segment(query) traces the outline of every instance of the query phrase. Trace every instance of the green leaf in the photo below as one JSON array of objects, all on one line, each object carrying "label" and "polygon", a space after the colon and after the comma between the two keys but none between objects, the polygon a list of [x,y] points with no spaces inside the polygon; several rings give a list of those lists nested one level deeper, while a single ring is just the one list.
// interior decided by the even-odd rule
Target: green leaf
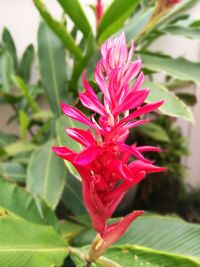
[{"label": "green leaf", "polygon": [[66,221],[61,221],[60,224],[61,233],[63,237],[67,240],[71,240],[72,239],[79,234],[85,229],[85,227],[81,225],[68,220]]},{"label": "green leaf", "polygon": [[165,100],[164,104],[158,109],[164,114],[175,117],[179,117],[189,121],[193,121],[193,115],[190,109],[186,106],[184,102],[179,99],[173,92],[171,92],[165,87],[163,85],[150,82],[145,82],[144,86],[150,88],[150,92],[146,100],[147,103],[149,103],[160,100]]},{"label": "green leaf", "polygon": [[[79,152],[82,148],[82,147],[79,143],[75,141],[67,135],[65,129],[68,128],[77,128],[86,129],[88,128],[84,125],[68,117],[63,115],[58,119],[56,123],[56,127],[57,139],[60,146],[65,146],[69,148],[74,151]],[[71,173],[80,180],[81,179],[79,174],[76,169],[72,166],[72,164],[67,161],[65,161],[66,166],[67,164],[68,169],[70,172]]]},{"label": "green leaf", "polygon": [[197,96],[194,94],[188,93],[184,92],[186,93],[176,93],[177,97],[182,100],[185,104],[193,106],[194,105],[197,103]]},{"label": "green leaf", "polygon": [[17,138],[16,137],[15,135],[8,133],[7,133],[0,131],[0,146],[9,145],[7,144],[13,143],[15,142]]},{"label": "green leaf", "polygon": [[164,72],[164,73],[173,77],[180,80],[187,81],[192,81],[198,84],[200,84],[200,63],[197,63],[181,58],[174,59],[167,56],[159,55],[155,53],[140,53],[143,63],[143,67],[148,69],[149,70],[159,72]]},{"label": "green leaf", "polygon": [[17,53],[14,41],[11,34],[7,28],[4,28],[2,35],[2,41],[4,46],[10,54],[12,57],[12,58],[14,65],[15,70],[17,70],[18,66],[18,62]]},{"label": "green leaf", "polygon": [[152,15],[154,9],[152,8],[144,8],[137,12],[125,25],[122,29],[121,31],[125,33],[128,44],[129,42],[130,44],[131,40],[135,39],[140,32],[142,32],[143,29],[148,22]]},{"label": "green leaf", "polygon": [[59,227],[58,222],[53,212],[44,202],[39,200],[35,200],[32,195],[22,188],[4,179],[0,178],[0,207],[6,210],[10,213],[34,223],[39,224],[44,224],[51,225],[58,229]]},{"label": "green leaf", "polygon": [[[200,266],[200,248],[199,244],[200,234],[200,225],[196,224],[188,223],[178,218],[154,215],[145,215],[136,219],[121,238],[117,242],[118,246],[111,247],[105,254],[105,256],[115,261],[124,267],[133,266],[142,266],[149,267],[147,266],[159,267],[163,266],[166,267],[185,266],[187,267]],[[89,230],[80,234],[79,238],[75,238],[75,242],[76,246],[82,246],[91,242],[95,235],[94,231]],[[127,260],[127,262],[123,262],[123,256]],[[120,254],[115,255],[117,249]]]},{"label": "green leaf", "polygon": [[4,147],[4,148],[6,152],[9,156],[14,156],[21,153],[32,151],[37,148],[34,144],[22,142],[18,141],[19,142],[11,143],[8,145]]},{"label": "green leaf", "polygon": [[168,26],[162,30],[162,32],[171,34],[176,35],[178,35],[183,36],[187,38],[200,40],[200,29],[185,27],[177,25],[170,25]]},{"label": "green leaf", "polygon": [[26,134],[29,123],[29,119],[26,113],[22,110],[20,110],[19,113],[19,118],[20,130],[20,134],[22,142],[24,141],[25,143],[26,138]]},{"label": "green leaf", "polygon": [[39,56],[40,68],[42,83],[46,91],[52,111],[58,116],[61,114],[60,101],[65,99],[67,94],[66,77],[66,69],[65,54],[65,50],[62,42],[49,27],[46,23],[42,22],[40,25],[38,33],[38,50]]},{"label": "green leaf", "polygon": [[66,175],[66,168],[62,160],[58,157],[55,154],[52,150],[52,146],[55,145],[55,142],[51,140],[33,153],[28,167],[27,189],[35,196],[41,196],[46,202],[49,206],[55,209],[58,203],[64,188],[65,181]]},{"label": "green leaf", "polygon": [[53,18],[44,5],[41,0],[34,0],[34,2],[41,15],[52,30],[62,41],[65,46],[74,57],[78,60],[80,60],[82,57],[82,52],[76,44],[72,37],[67,31],[64,25],[53,19]]},{"label": "green leaf", "polygon": [[19,68],[19,74],[25,82],[28,82],[30,78],[31,70],[32,65],[34,57],[34,48],[32,44],[30,44],[25,50],[20,61]]},{"label": "green leaf", "polygon": [[20,183],[24,183],[26,178],[26,171],[25,167],[21,164],[13,162],[4,162],[0,163],[0,170],[1,176],[2,176],[6,179],[14,181]]},{"label": "green leaf", "polygon": [[70,174],[68,174],[67,177],[64,191],[62,197],[62,201],[65,206],[67,209],[68,210],[75,215],[81,215],[87,212],[83,201],[82,194],[82,188],[81,181],[79,180],[75,177]]},{"label": "green leaf", "polygon": [[[175,255],[170,253],[162,252],[155,250],[139,246],[133,245],[125,245],[121,246],[115,246],[109,249],[108,250],[105,254],[106,258],[118,263],[119,264],[123,267],[133,267],[131,266],[139,267],[143,266],[150,267],[172,267],[177,266],[194,267],[198,267],[200,262],[199,260],[193,259],[188,258],[183,255],[184,256]],[[96,265],[100,267],[104,266],[105,265],[98,264]]]},{"label": "green leaf", "polygon": [[64,260],[68,253],[67,242],[51,227],[47,226],[43,226],[32,224],[23,220],[18,219],[7,216],[2,216],[0,219],[0,265],[6,267],[14,267],[25,266],[29,267],[38,266],[44,267],[57,266],[61,266]]},{"label": "green leaf", "polygon": [[20,90],[23,95],[26,99],[28,103],[34,112],[38,112],[40,109],[40,108],[33,98],[31,94],[30,93],[29,89],[25,83],[20,77],[16,76],[12,76],[12,79],[14,83]]},{"label": "green leaf", "polygon": [[103,17],[98,27],[98,31],[99,41],[100,44],[105,40],[111,35],[118,31],[122,26],[126,20],[134,11],[138,5],[140,1],[141,0],[134,0],[136,1],[128,0],[125,1],[121,0],[114,0],[108,8]]},{"label": "green leaf", "polygon": [[63,8],[64,10],[74,23],[75,23],[76,27],[80,29],[85,36],[89,36],[87,35],[92,32],[91,27],[83,10],[78,0],[67,0],[69,1],[62,0],[58,0],[58,1]]},{"label": "green leaf", "polygon": [[153,139],[154,140],[164,142],[170,142],[170,140],[166,131],[160,126],[154,123],[149,123],[145,125],[143,125],[138,127],[137,130],[140,134],[147,136]]},{"label": "green leaf", "polygon": [[14,72],[13,65],[13,61],[11,56],[9,52],[5,50],[1,50],[3,51],[0,51],[0,81],[1,87],[3,92],[8,93],[10,92],[11,80],[11,74],[12,76]]}]

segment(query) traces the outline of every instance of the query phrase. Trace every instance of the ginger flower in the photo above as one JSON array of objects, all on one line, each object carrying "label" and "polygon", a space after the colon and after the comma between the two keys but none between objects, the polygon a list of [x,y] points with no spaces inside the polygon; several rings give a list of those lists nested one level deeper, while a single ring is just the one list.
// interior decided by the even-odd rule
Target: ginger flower
[{"label": "ginger flower", "polygon": [[155,165],[143,155],[148,151],[159,152],[159,148],[148,146],[127,145],[125,142],[129,134],[131,128],[147,123],[147,119],[142,118],[146,114],[157,109],[162,105],[163,101],[146,104],[144,102],[148,95],[149,89],[145,88],[141,88],[145,77],[141,71],[142,60],[132,61],[134,49],[133,43],[128,51],[124,34],[122,34],[114,39],[111,38],[102,45],[101,50],[101,58],[96,66],[94,74],[95,80],[102,94],[102,102],[97,96],[93,89],[88,82],[84,74],[82,79],[85,91],[80,93],[80,102],[87,108],[93,112],[92,116],[87,116],[77,109],[62,102],[61,107],[65,115],[86,125],[89,129],[85,130],[76,128],[71,128],[65,129],[68,135],[82,145],[83,149],[78,153],[73,151],[66,147],[53,147],[54,152],[60,157],[72,163],[79,173],[82,179],[82,189],[83,197],[86,207],[91,219],[93,227],[98,233],[102,242],[99,246],[99,256],[109,246],[122,236],[132,221],[137,217],[143,213],[143,211],[134,211],[126,216],[118,222],[113,224],[108,224],[108,220],[111,216],[127,191],[129,189],[141,181],[149,173],[161,172],[166,169]]}]

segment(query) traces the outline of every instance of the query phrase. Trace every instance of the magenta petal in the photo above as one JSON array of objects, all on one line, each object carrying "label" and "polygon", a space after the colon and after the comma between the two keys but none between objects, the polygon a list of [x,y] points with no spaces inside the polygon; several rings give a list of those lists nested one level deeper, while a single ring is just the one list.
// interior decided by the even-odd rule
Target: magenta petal
[{"label": "magenta petal", "polygon": [[90,130],[88,129],[87,131],[82,129],[74,128],[67,128],[66,131],[69,136],[78,142],[82,145],[85,146],[89,146],[94,143],[95,143],[95,140]]},{"label": "magenta petal", "polygon": [[135,211],[131,213],[126,216],[119,222],[115,224],[109,226],[105,232],[102,236],[102,238],[104,241],[106,245],[106,247],[108,247],[119,239],[125,232],[129,226],[136,218],[144,213],[144,211],[142,211],[138,210],[140,211]]},{"label": "magenta petal", "polygon": [[90,163],[100,154],[101,150],[98,146],[91,146],[85,149],[77,155],[77,156],[74,161],[75,164],[80,165],[88,165]]},{"label": "magenta petal", "polygon": [[94,96],[87,93],[80,93],[79,95],[81,103],[86,107],[103,116],[105,116],[106,112],[105,114],[105,109],[104,107],[97,97],[94,97]]},{"label": "magenta petal", "polygon": [[122,144],[121,147],[123,150],[131,154],[137,158],[145,162],[150,163],[152,162],[150,160],[145,158],[137,149],[135,146],[131,146],[124,144]]},{"label": "magenta petal", "polygon": [[88,177],[83,177],[82,182],[82,190],[84,202],[86,206],[88,212],[91,218],[92,224],[93,224],[93,228],[98,232],[103,233],[105,228],[105,219],[99,212],[94,202],[93,197],[91,194],[91,186],[89,180],[88,182]]},{"label": "magenta petal", "polygon": [[137,150],[140,152],[160,152],[161,150],[162,149],[158,147],[148,146],[140,146],[142,147],[137,147]]},{"label": "magenta petal", "polygon": [[91,121],[80,111],[76,108],[68,105],[64,103],[61,103],[61,108],[66,116],[67,116],[73,119],[89,126],[93,128],[93,125]]},{"label": "magenta petal", "polygon": [[74,159],[76,155],[77,154],[68,148],[63,146],[64,147],[57,147],[53,146],[52,149],[58,156],[64,159],[72,162]]},{"label": "magenta petal", "polygon": [[164,102],[162,99],[161,101],[153,102],[155,103],[146,104],[146,105],[139,108],[135,111],[120,121],[119,125],[120,125],[126,122],[134,119],[140,116],[155,110],[159,108],[163,103]]},{"label": "magenta petal", "polygon": [[130,168],[133,174],[135,174],[139,172],[143,171],[147,173],[153,173],[162,172],[166,170],[166,168],[160,167],[150,164],[144,162],[139,160],[136,160],[134,161],[129,164],[129,168]]},{"label": "magenta petal", "polygon": [[90,85],[86,79],[86,75],[85,70],[82,76],[82,82],[84,87],[89,94],[94,96],[95,98],[96,96],[96,95],[93,89]]}]

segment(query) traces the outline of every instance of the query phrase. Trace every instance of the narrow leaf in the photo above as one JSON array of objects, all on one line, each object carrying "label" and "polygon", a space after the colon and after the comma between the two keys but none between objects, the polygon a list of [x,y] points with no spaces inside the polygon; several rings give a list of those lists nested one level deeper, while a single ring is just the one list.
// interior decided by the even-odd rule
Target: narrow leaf
[{"label": "narrow leaf", "polygon": [[30,78],[31,70],[32,65],[34,57],[34,48],[32,44],[28,46],[24,52],[20,61],[19,68],[19,74],[25,82],[28,82]]},{"label": "narrow leaf", "polygon": [[58,1],[63,8],[64,10],[74,23],[75,23],[76,27],[80,29],[85,36],[89,36],[87,35],[92,32],[91,27],[83,10],[78,0],[67,0],[69,1],[62,0],[58,0]]},{"label": "narrow leaf", "polygon": [[54,32],[62,41],[65,46],[77,60],[80,60],[82,57],[82,53],[78,46],[77,47],[72,37],[67,31],[64,25],[57,21],[53,19],[53,18],[44,5],[41,0],[34,0],[34,2],[40,13],[49,26]]},{"label": "narrow leaf", "polygon": [[46,23],[42,22],[40,25],[38,33],[38,48],[40,68],[42,83],[46,91],[52,111],[58,116],[61,114],[60,105],[60,101],[66,99],[67,94],[66,77],[65,49],[61,41],[49,27]]}]

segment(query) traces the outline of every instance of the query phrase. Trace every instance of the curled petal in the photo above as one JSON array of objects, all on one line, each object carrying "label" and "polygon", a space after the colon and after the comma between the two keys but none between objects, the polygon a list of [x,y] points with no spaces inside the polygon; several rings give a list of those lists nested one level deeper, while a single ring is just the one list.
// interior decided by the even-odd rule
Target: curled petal
[{"label": "curled petal", "polygon": [[123,150],[130,153],[137,158],[145,162],[150,163],[151,163],[151,161],[147,159],[139,152],[135,146],[129,146],[125,144],[122,144],[121,147]]},{"label": "curled petal", "polygon": [[111,245],[119,239],[125,232],[129,226],[136,218],[144,213],[144,211],[134,211],[126,216],[119,222],[109,226],[105,232],[102,236],[103,241],[104,239],[105,249]]},{"label": "curled petal", "polygon": [[160,152],[161,150],[162,149],[158,147],[148,146],[140,146],[142,147],[137,147],[137,150],[140,152]]},{"label": "curled petal", "polygon": [[93,128],[93,123],[80,111],[76,108],[68,105],[64,103],[61,103],[61,108],[66,116],[67,116],[73,119],[89,126]]},{"label": "curled petal", "polygon": [[129,164],[129,168],[130,168],[133,174],[133,175],[138,173],[139,172],[143,171],[147,173],[153,173],[162,172],[166,170],[167,169],[163,167],[159,167],[142,161],[138,160],[137,160],[135,161],[134,161]]},{"label": "curled petal", "polygon": [[94,96],[87,93],[80,93],[79,95],[81,103],[86,107],[103,116],[105,116],[106,112],[105,113],[105,109],[104,107],[97,97],[94,97]]},{"label": "curled petal", "polygon": [[80,143],[81,145],[85,146],[89,146],[94,143],[95,143],[95,140],[90,130],[88,129],[87,131],[82,129],[74,128],[67,128],[66,131],[68,135],[76,141]]},{"label": "curled petal", "polygon": [[77,154],[68,148],[63,146],[64,147],[59,147],[53,146],[52,149],[58,156],[62,158],[71,162],[73,162],[74,159]]}]

